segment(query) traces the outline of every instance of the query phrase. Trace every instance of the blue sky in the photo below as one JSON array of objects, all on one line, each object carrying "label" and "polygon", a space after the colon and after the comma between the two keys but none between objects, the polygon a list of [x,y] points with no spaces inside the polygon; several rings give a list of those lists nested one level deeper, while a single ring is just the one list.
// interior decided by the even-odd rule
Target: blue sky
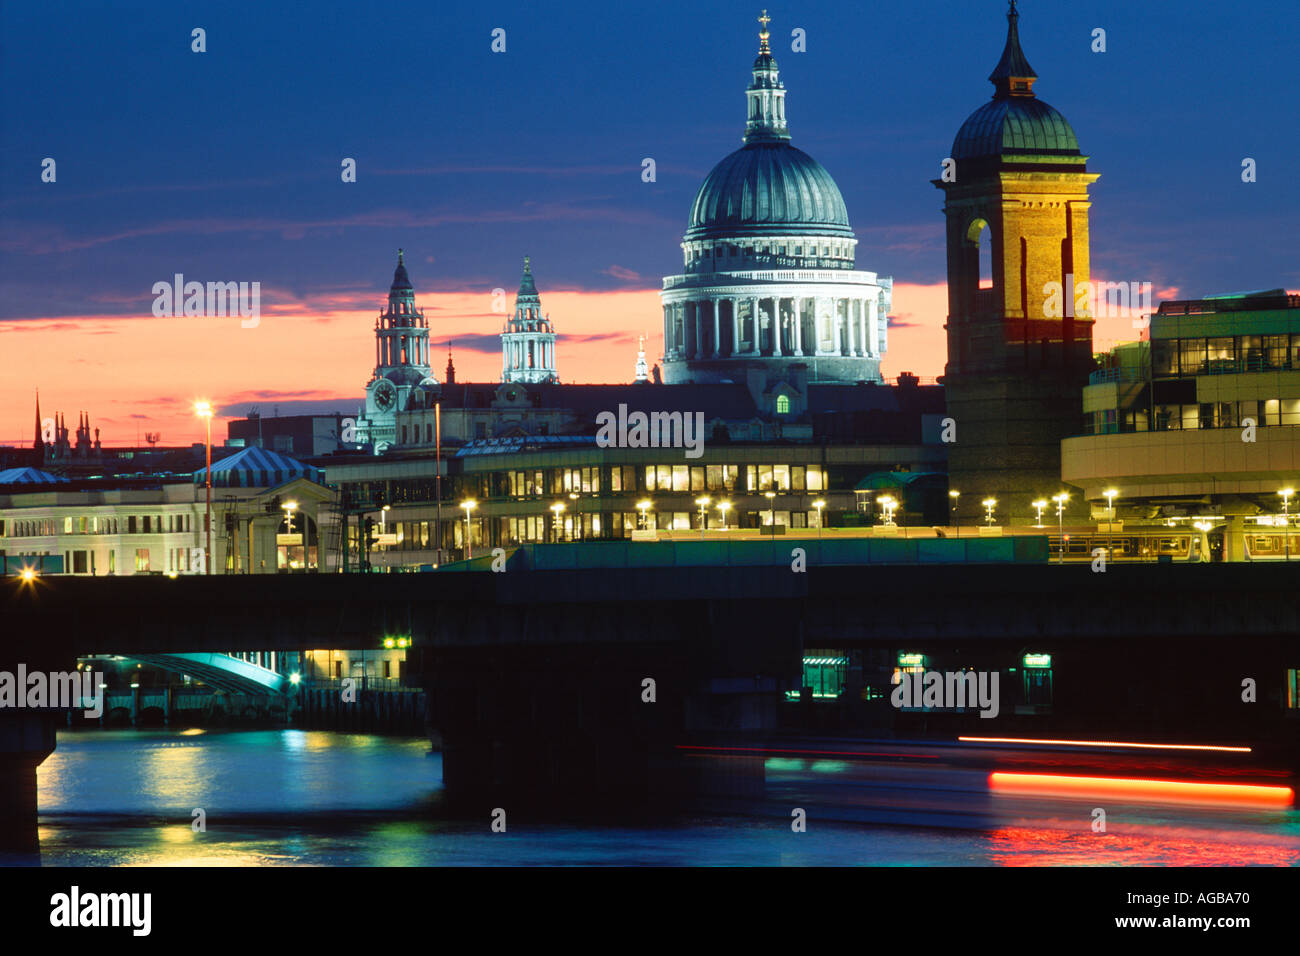
[{"label": "blue sky", "polygon": [[[0,108],[0,322],[52,316],[146,314],[151,283],[180,272],[212,279],[254,279],[310,301],[383,294],[397,245],[406,247],[417,290],[469,291],[516,285],[521,255],[530,253],[543,290],[653,289],[680,265],[678,245],[693,195],[711,166],[739,145],[760,7],[755,3],[579,3],[8,3],[1,9]],[[1196,294],[1300,284],[1300,184],[1294,166],[1300,153],[1296,72],[1300,17],[1295,0],[1225,3],[1022,0],[1021,36],[1042,97],[1067,116],[1100,179],[1092,191],[1093,274]],[[944,280],[941,195],[931,184],[963,119],[987,100],[1006,29],[1004,0],[910,0],[904,3],[809,3],[771,7],[773,46],[786,85],[793,142],[823,163],[842,188],[858,238],[858,266],[920,285]],[[358,160],[358,183],[339,182],[343,157]],[[58,184],[40,182],[41,159],[56,158]],[[1258,161],[1258,182],[1241,183],[1242,158]],[[207,53],[190,52],[190,30],[206,29]],[[806,30],[807,53],[790,52],[790,30]],[[1091,53],[1091,31],[1107,30],[1107,53]],[[657,182],[640,180],[644,157],[657,160]],[[506,53],[489,51],[495,27],[506,29]],[[625,325],[642,329],[655,316],[636,316]]]}]

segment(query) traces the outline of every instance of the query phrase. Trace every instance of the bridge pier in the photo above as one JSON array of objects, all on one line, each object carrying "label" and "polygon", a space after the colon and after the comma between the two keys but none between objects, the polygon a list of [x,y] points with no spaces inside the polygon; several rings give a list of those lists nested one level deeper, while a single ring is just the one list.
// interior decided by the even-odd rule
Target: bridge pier
[{"label": "bridge pier", "polygon": [[55,750],[57,713],[46,711],[0,711],[0,852],[39,853],[37,822],[37,767]]}]

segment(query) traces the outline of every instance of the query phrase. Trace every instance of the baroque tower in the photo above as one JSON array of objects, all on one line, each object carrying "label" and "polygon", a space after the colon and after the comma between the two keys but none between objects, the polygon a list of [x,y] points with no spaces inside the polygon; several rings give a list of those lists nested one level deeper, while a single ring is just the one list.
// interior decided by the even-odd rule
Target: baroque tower
[{"label": "baroque tower", "polygon": [[424,389],[438,385],[431,375],[427,318],[415,304],[414,290],[405,266],[403,250],[399,249],[399,258],[388,296],[387,308],[375,321],[376,364],[366,390],[366,407],[357,422],[358,441],[371,445],[374,453],[379,454],[396,441],[396,414],[422,402]]},{"label": "baroque tower", "polygon": [[[961,493],[959,504],[962,516],[982,515],[981,501],[992,496],[1007,524],[1032,520],[1031,500],[1051,497],[1062,490],[1060,440],[1082,432],[1082,391],[1093,367],[1092,320],[1086,308],[1075,309],[1075,290],[1089,279],[1088,188],[1100,175],[1089,172],[1074,132],[1064,117],[1032,91],[1037,77],[1020,47],[1016,0],[1010,1],[1006,47],[990,78],[995,88],[992,100],[969,116],[956,136],[943,178],[932,181],[945,195],[949,311],[947,324],[948,358],[944,380],[948,414],[955,424],[955,441],[949,445],[950,488]],[[986,232],[992,259],[981,264],[981,240]]]},{"label": "baroque tower", "polygon": [[549,316],[542,316],[540,300],[531,271],[530,257],[525,256],[523,272],[513,314],[507,321],[501,336],[503,359],[502,382],[541,383],[559,383],[555,367],[555,334]]}]

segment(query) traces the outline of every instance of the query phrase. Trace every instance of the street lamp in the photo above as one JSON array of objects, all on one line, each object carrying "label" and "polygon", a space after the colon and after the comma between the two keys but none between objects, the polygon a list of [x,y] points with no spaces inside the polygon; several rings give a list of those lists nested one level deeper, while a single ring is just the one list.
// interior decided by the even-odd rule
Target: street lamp
[{"label": "street lamp", "polygon": [[877,498],[877,503],[881,504],[883,517],[885,526],[893,525],[893,512],[898,502],[891,496],[885,495]]},{"label": "street lamp", "polygon": [[558,542],[562,540],[561,528],[562,530],[561,516],[564,511],[566,506],[563,502],[558,502],[549,507],[554,515],[554,525],[556,540]]},{"label": "street lamp", "polygon": [[700,509],[701,525],[701,536],[704,537],[707,520],[707,509],[712,500],[707,496],[702,496],[694,500]]},{"label": "street lamp", "polygon": [[[473,499],[466,499],[460,503],[460,507],[465,510],[466,518],[465,534],[466,554],[467,560],[472,559],[471,518],[471,513],[477,506],[477,501]],[[388,510],[386,505],[384,510]]]},{"label": "street lamp", "polygon": [[731,501],[727,500],[721,500],[716,506],[721,513],[721,522],[723,531],[727,530],[727,513],[733,506]]},{"label": "street lamp", "polygon": [[1285,560],[1290,561],[1289,504],[1289,500],[1295,493],[1295,489],[1289,486],[1278,491],[1278,494],[1283,498],[1284,518],[1284,534]]},{"label": "street lamp", "polygon": [[994,517],[994,509],[997,503],[997,499],[992,497],[984,499],[982,503],[986,510],[986,524],[992,528]]},{"label": "street lamp", "polygon": [[211,439],[211,420],[213,413],[211,403],[205,400],[196,401],[194,408],[196,415],[205,419],[206,431],[206,509],[205,521],[206,535],[205,560],[205,574],[212,574],[212,519],[211,502],[212,482]]},{"label": "street lamp", "polygon": [[1119,494],[1116,489],[1110,488],[1103,492],[1108,502],[1108,538],[1107,551],[1108,557],[1113,549],[1113,521],[1114,517],[1113,500]]},{"label": "street lamp", "polygon": [[[296,501],[288,501],[283,504],[282,507],[286,514],[286,533],[291,535],[293,532],[293,512],[297,509],[298,505]],[[286,545],[286,564],[290,571],[293,567],[290,549],[292,545]],[[306,540],[304,535],[304,569],[306,566]]]},{"label": "street lamp", "polygon": [[823,520],[823,510],[826,505],[824,500],[819,498],[813,501],[812,505],[817,512],[818,516],[818,537],[820,538],[822,534]]},{"label": "street lamp", "polygon": [[960,522],[960,516],[958,508],[958,502],[961,492],[957,490],[950,490],[948,494],[952,502],[952,510],[955,522],[956,535],[959,539],[961,535]]},{"label": "street lamp", "polygon": [[769,499],[770,509],[770,518],[771,534],[775,536],[775,527],[774,502],[776,495],[775,491],[768,491],[764,492],[764,496]]},{"label": "street lamp", "polygon": [[1065,545],[1065,538],[1063,532],[1063,515],[1064,505],[1070,496],[1066,492],[1061,492],[1051,498],[1057,505],[1059,549],[1059,563],[1063,564]]},{"label": "street lamp", "polygon": [[1039,499],[1032,502],[1031,504],[1036,510],[1036,522],[1035,527],[1042,528],[1042,514],[1048,503],[1045,499]]},{"label": "street lamp", "polygon": [[654,502],[648,499],[644,499],[638,502],[636,506],[640,512],[641,529],[644,530],[648,528],[648,512]]},{"label": "street lamp", "polygon": [[381,509],[381,534],[386,533],[386,514],[390,509],[390,505],[384,504]]}]

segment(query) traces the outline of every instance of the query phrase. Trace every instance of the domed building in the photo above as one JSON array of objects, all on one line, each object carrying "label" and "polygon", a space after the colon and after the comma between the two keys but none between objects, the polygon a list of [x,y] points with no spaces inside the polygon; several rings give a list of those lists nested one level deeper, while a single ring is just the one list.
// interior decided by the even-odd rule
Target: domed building
[{"label": "domed building", "polygon": [[879,365],[886,349],[886,319],[891,303],[892,279],[855,269],[855,240],[843,198],[833,178],[815,159],[792,145],[785,112],[785,90],[769,46],[766,14],[748,93],[748,115],[742,147],[719,162],[704,180],[691,207],[689,224],[683,238],[684,273],[663,279],[664,337],[664,379],[667,383],[744,381],[750,369],[781,373],[794,364],[807,366],[809,382],[880,381]]}]

